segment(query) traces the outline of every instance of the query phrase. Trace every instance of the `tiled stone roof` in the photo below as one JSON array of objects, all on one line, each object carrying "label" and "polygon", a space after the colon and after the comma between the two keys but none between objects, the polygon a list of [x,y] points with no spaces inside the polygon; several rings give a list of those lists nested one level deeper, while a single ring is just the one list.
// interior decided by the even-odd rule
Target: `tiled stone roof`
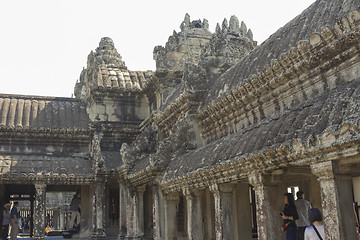
[{"label": "tiled stone roof", "polygon": [[318,96],[305,102],[290,110],[285,111],[275,116],[263,120],[229,136],[213,142],[171,161],[164,177],[165,181],[179,177],[198,169],[208,168],[217,164],[242,156],[269,148],[273,148],[281,144],[290,146],[294,140],[298,140],[302,142],[308,141],[310,136],[320,135],[326,128],[336,132],[341,124],[346,123],[356,124],[360,117],[360,77],[355,82],[349,83],[343,86]]},{"label": "tiled stone roof", "polygon": [[133,89],[142,90],[151,76],[152,76],[152,71],[129,71],[115,67],[110,67],[100,66],[101,73],[101,77],[98,78],[97,87],[101,87],[119,89]]},{"label": "tiled stone roof", "polygon": [[279,59],[280,55],[292,47],[296,47],[297,42],[300,40],[305,39],[311,34],[315,32],[320,32],[320,28],[324,26],[334,26],[336,20],[346,15],[353,9],[360,9],[360,5],[358,0],[338,0],[334,1],[318,0],[307,9],[273,34],[264,42],[243,59],[228,70],[218,79],[214,83],[208,92],[207,97],[203,105],[205,107],[209,106],[211,102],[216,100],[225,90],[235,88],[238,84],[242,83],[253,74],[257,74],[259,71],[263,70],[266,64],[270,65],[272,59]]},{"label": "tiled stone roof", "polygon": [[103,89],[108,90],[120,90],[133,91],[137,92],[142,90],[152,76],[152,71],[129,71],[126,66],[121,56],[117,51],[115,47],[112,39],[108,37],[101,38],[101,40],[98,47],[88,55],[87,66],[80,74],[80,81],[76,83],[74,93],[76,97],[81,98],[87,97],[88,92],[87,91],[89,87],[92,90],[99,90]]},{"label": "tiled stone roof", "polygon": [[67,98],[40,97],[32,96],[25,96],[0,94],[0,128],[41,128],[60,129],[64,128],[77,129],[83,129],[88,128],[88,124],[89,120],[86,111],[86,107],[84,103],[78,100]]}]

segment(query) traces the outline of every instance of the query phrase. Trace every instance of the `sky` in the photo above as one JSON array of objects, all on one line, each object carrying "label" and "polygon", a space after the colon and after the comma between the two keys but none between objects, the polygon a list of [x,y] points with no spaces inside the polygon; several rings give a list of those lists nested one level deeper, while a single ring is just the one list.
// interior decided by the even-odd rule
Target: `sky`
[{"label": "sky", "polygon": [[164,46],[173,30],[179,32],[181,23],[188,12],[192,20],[205,19],[209,20],[209,30],[214,33],[217,22],[221,24],[224,18],[230,19],[233,14],[251,29],[255,40],[260,44],[278,29],[294,18],[314,2],[314,0],[225,0],[180,0],[176,1],[168,0],[50,0],[0,0],[0,93],[13,94],[65,97],[71,97],[77,80],[86,64],[88,54],[97,48],[102,37],[109,37],[113,39],[116,48],[125,62],[129,70],[155,70],[155,62],[153,58],[153,50],[155,46],[160,45]]}]

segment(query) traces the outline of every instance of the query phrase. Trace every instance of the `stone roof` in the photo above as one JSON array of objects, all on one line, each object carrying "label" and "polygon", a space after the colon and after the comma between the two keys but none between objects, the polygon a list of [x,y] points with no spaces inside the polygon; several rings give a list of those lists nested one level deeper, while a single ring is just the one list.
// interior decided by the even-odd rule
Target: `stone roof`
[{"label": "stone roof", "polygon": [[131,89],[142,90],[144,86],[145,86],[152,75],[152,71],[129,71],[117,68],[118,67],[105,67],[101,66],[100,69],[101,73],[101,77],[99,77],[97,83],[97,87],[111,88],[116,89]]},{"label": "stone roof", "polygon": [[87,97],[88,91],[89,86],[91,90],[101,89],[112,90],[141,91],[152,76],[152,71],[129,71],[126,66],[121,56],[117,51],[115,47],[112,39],[108,37],[101,38],[101,40],[98,47],[88,55],[87,64],[87,68],[83,69],[80,75],[80,81],[76,83],[74,93],[76,97],[81,98]]},{"label": "stone roof", "polygon": [[222,163],[240,156],[243,156],[270,148],[274,148],[280,145],[290,146],[294,140],[298,140],[302,142],[311,141],[315,141],[313,137],[320,134],[327,129],[331,131],[336,132],[342,123],[349,123],[357,125],[357,122],[360,118],[360,77],[355,82],[349,83],[343,86],[318,96],[307,101],[290,110],[288,110],[249,126],[236,133],[210,143],[203,147],[181,156],[171,161],[164,177],[164,182],[197,170],[211,167],[217,164]]},{"label": "stone roof", "polygon": [[70,98],[41,97],[33,96],[24,96],[16,95],[0,94],[0,128],[39,128],[62,129],[66,128],[71,129],[87,129],[89,120],[86,111],[85,103],[79,100]]},{"label": "stone roof", "polygon": [[262,71],[267,64],[270,65],[272,59],[279,59],[281,54],[292,47],[296,47],[299,40],[305,39],[311,34],[315,32],[320,32],[320,28],[324,26],[334,26],[336,20],[346,15],[353,9],[360,9],[360,5],[358,0],[337,0],[333,1],[321,0],[317,0],[307,9],[273,34],[257,48],[235,65],[229,69],[218,79],[213,84],[207,94],[206,100],[204,102],[203,107],[207,107],[227,90],[235,88],[239,84],[243,83],[247,79],[249,79],[252,74],[258,74],[258,71]]}]

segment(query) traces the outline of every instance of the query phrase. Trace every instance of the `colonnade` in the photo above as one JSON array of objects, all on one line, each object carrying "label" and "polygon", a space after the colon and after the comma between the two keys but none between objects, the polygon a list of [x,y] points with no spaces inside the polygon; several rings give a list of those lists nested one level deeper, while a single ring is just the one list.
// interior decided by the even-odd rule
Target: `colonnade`
[{"label": "colonnade", "polygon": [[[253,227],[257,226],[258,239],[266,240],[279,239],[284,239],[284,235],[280,229],[282,221],[279,216],[279,212],[283,206],[282,196],[287,187],[285,182],[273,175],[255,172],[240,181],[222,184],[212,183],[207,188],[197,189],[184,188],[179,192],[164,192],[160,184],[155,183],[134,187],[122,180],[118,182],[119,194],[119,208],[118,239],[148,239],[165,240],[178,239],[201,240],[205,239],[224,240],[233,240],[252,239]],[[319,199],[320,206],[315,206],[322,210],[324,217],[326,239],[357,239],[355,228],[355,220],[348,216],[353,216],[352,204],[353,200],[353,185],[351,175],[339,174],[337,162],[332,161],[310,164],[309,170],[319,186],[309,186],[320,190],[317,196],[311,196]],[[99,179],[91,185],[81,186],[82,202],[81,229],[80,238],[107,239],[106,207],[107,195],[106,188],[107,184],[104,179]],[[46,184],[38,181],[35,185],[34,239],[45,239]],[[252,215],[250,203],[255,200],[256,206],[256,220]],[[251,191],[254,191],[255,199],[251,199]],[[310,180],[309,185],[315,185]]]}]

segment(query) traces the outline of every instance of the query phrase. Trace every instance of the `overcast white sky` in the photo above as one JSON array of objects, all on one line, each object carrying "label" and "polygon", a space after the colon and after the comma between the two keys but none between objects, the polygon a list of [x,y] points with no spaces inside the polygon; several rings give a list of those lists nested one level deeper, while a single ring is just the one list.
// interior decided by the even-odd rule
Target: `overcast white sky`
[{"label": "overcast white sky", "polygon": [[78,78],[83,67],[85,67],[88,54],[97,47],[101,38],[106,36],[112,38],[118,51],[125,62],[129,70],[155,70],[155,62],[152,57],[153,48],[158,45],[164,45],[174,30],[180,31],[179,27],[184,18],[185,13],[189,13],[191,20],[208,19],[211,33],[215,31],[216,23],[222,23],[224,18],[229,19],[231,15],[237,16],[240,21],[244,21],[254,34],[254,38],[259,44],[265,40],[275,31],[306,9],[314,0],[191,0],[180,0],[176,1],[166,0],[61,0],[0,0],[0,93],[66,97],[71,97],[75,83]]}]

